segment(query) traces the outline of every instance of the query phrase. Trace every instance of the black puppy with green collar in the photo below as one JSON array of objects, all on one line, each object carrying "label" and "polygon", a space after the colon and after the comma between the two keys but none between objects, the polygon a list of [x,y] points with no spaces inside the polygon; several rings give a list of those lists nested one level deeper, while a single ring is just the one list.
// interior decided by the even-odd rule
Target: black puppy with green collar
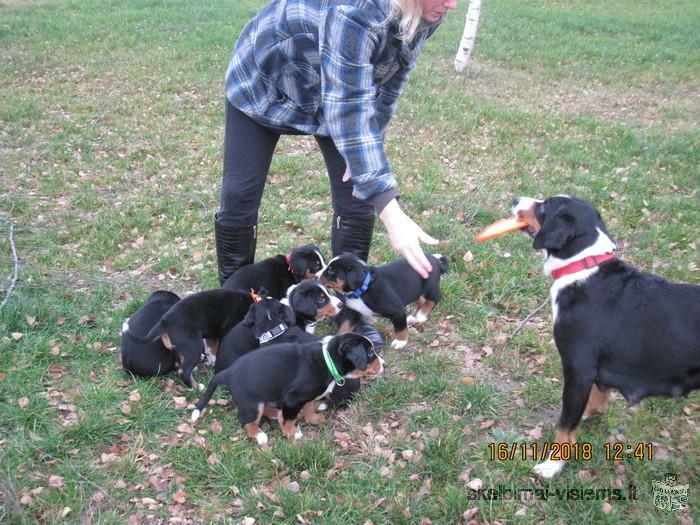
[{"label": "black puppy with green collar", "polygon": [[191,421],[196,421],[219,385],[224,384],[228,387],[238,408],[238,419],[250,437],[255,439],[260,444],[267,443],[267,435],[259,429],[259,424],[263,415],[277,417],[283,432],[289,439],[301,439],[302,434],[295,421],[301,412],[307,422],[318,423],[323,418],[315,413],[314,401],[323,397],[332,391],[336,384],[342,384],[345,379],[379,375],[384,369],[384,361],[375,354],[370,340],[360,334],[348,333],[325,338],[321,341],[301,344],[297,343],[284,343],[246,354],[225,370],[216,374],[192,414]]}]

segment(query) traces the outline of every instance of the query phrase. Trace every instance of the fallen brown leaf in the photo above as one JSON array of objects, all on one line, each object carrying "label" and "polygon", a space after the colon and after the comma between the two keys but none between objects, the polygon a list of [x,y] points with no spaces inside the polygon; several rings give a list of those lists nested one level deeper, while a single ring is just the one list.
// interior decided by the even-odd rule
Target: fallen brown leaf
[{"label": "fallen brown leaf", "polygon": [[55,488],[59,488],[63,486],[63,477],[55,475],[53,475],[49,477],[48,481],[48,485],[51,487]]}]

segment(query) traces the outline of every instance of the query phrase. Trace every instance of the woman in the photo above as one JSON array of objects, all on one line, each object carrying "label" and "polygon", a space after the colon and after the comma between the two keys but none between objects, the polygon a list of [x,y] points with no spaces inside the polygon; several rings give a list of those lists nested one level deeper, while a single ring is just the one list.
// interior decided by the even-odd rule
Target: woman
[{"label": "woman", "polygon": [[333,209],[332,253],[352,252],[367,261],[376,213],[384,223],[394,249],[405,258],[417,272],[426,278],[431,267],[420,247],[420,242],[437,243],[400,209],[395,179],[385,155],[383,143],[384,133],[418,53],[448,10],[456,9],[456,0],[272,0],[246,25],[236,45],[225,79],[226,119],[221,207],[215,218],[215,230],[219,278],[222,283],[234,271],[254,260],[258,211],[273,153],[280,134],[309,134],[314,136],[321,149],[330,179]]}]

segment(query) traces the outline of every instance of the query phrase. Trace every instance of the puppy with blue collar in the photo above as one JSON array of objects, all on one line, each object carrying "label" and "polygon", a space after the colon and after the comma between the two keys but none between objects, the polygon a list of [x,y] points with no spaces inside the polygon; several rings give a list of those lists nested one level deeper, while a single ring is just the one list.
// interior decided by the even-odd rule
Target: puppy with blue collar
[{"label": "puppy with blue collar", "polygon": [[[425,322],[430,313],[441,299],[440,284],[441,275],[447,271],[449,265],[447,259],[440,255],[425,254],[434,269],[425,280],[414,270],[404,258],[379,267],[370,266],[353,254],[347,253],[333,258],[318,275],[321,282],[328,287],[345,295],[345,305],[367,318],[380,317],[388,318],[393,325],[394,339],[391,344],[392,348],[402,348],[406,345],[408,336],[407,325]],[[418,301],[417,309],[412,316],[407,317],[406,306]]]}]

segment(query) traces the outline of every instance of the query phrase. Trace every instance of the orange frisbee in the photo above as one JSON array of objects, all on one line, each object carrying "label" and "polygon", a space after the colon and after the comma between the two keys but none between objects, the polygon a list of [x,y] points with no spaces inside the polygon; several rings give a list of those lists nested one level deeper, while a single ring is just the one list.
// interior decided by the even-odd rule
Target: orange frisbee
[{"label": "orange frisbee", "polygon": [[476,242],[484,242],[501,236],[513,231],[523,229],[529,225],[525,222],[514,217],[510,217],[496,221],[480,232],[475,238]]}]

